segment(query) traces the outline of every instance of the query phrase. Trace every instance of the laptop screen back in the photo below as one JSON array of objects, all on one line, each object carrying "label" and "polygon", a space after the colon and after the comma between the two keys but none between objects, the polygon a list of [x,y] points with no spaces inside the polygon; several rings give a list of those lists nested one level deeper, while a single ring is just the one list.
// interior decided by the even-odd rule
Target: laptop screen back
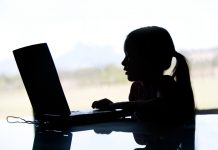
[{"label": "laptop screen back", "polygon": [[53,60],[48,47],[46,43],[39,44],[33,45],[14,50],[13,52],[18,68],[28,95],[32,106],[33,110],[35,116],[46,115],[66,115],[66,116],[70,114],[70,110],[65,97]]}]

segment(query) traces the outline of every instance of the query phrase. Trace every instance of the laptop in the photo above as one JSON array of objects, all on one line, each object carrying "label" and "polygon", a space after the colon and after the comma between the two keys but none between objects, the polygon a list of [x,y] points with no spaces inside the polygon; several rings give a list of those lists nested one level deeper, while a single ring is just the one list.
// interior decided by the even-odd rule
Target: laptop
[{"label": "laptop", "polygon": [[63,91],[55,65],[47,43],[40,43],[38,44],[32,45],[13,50],[14,57],[19,71],[27,93],[33,109],[33,113],[36,120],[51,122],[60,123],[71,124],[90,123],[96,122],[109,121],[123,117],[128,114],[122,110],[107,111],[91,109],[91,105],[89,111],[71,111],[69,107]]}]

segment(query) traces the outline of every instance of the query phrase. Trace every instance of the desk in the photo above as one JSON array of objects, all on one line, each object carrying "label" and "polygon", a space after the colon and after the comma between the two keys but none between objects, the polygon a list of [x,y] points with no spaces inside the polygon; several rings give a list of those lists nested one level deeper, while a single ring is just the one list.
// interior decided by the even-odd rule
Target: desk
[{"label": "desk", "polygon": [[166,130],[160,130],[156,127],[152,126],[146,126],[131,122],[113,122],[93,124],[89,125],[75,126],[63,131],[56,130],[55,132],[47,129],[35,128],[35,126],[31,124],[13,123],[9,123],[5,120],[0,120],[0,132],[1,130],[0,139],[0,149],[3,150],[49,150],[57,149],[66,150],[117,150],[115,149],[124,150],[139,150],[145,148],[146,146],[153,150],[165,149],[172,150],[180,149],[187,150],[218,150],[218,115],[196,115],[196,122],[195,126],[191,126],[170,128]]}]

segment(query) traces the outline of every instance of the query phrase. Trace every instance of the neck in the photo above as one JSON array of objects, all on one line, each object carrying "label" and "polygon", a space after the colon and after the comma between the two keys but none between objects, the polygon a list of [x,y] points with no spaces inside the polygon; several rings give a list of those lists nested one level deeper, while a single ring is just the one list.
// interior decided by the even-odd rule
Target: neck
[{"label": "neck", "polygon": [[159,75],[161,76],[156,77],[158,76],[154,76],[148,79],[145,79],[141,80],[144,84],[149,85],[154,85],[152,86],[158,85],[161,80],[163,76],[164,75]]}]

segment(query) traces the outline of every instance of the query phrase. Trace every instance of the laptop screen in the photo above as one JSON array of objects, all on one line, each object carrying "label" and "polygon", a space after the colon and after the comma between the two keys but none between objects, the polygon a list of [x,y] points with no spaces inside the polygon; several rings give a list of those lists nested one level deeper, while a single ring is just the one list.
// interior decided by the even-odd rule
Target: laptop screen
[{"label": "laptop screen", "polygon": [[41,44],[32,45],[15,50],[13,52],[19,71],[28,95],[33,109],[34,115],[37,116],[48,114],[51,115],[61,115],[61,116],[70,114],[70,110],[65,97],[58,75],[57,71],[48,47],[46,43],[39,43]]}]

